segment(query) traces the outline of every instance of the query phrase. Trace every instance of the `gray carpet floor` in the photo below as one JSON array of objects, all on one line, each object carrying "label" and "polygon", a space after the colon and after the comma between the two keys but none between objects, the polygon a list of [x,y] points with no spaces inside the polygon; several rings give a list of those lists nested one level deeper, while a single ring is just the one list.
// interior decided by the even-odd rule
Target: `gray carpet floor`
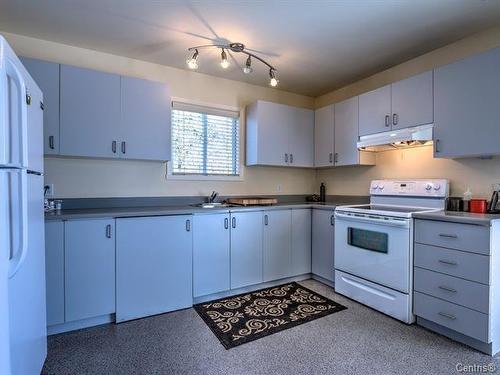
[{"label": "gray carpet floor", "polygon": [[43,374],[387,374],[455,374],[457,364],[471,365],[492,364],[500,369],[500,356],[492,358],[415,325],[409,326],[334,293],[333,289],[313,280],[305,280],[301,284],[348,307],[348,309],[260,339],[229,350],[225,349],[193,309],[188,309],[116,325],[112,324],[49,337],[48,344],[48,355]]}]

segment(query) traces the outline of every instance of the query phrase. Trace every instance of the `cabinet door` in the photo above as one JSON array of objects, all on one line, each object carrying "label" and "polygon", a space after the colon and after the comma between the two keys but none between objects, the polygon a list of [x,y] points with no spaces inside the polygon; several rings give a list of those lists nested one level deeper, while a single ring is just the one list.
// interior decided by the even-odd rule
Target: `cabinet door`
[{"label": "cabinet door", "polygon": [[291,211],[291,220],[292,224],[291,235],[291,276],[295,276],[310,273],[311,271],[311,209],[295,209]]},{"label": "cabinet door", "polygon": [[225,291],[230,290],[230,243],[229,214],[202,214],[193,216],[194,225],[193,234],[193,287],[194,297],[202,296]]},{"label": "cabinet door", "polygon": [[263,245],[262,212],[241,212],[241,213],[231,213],[231,289],[234,289],[255,284],[261,283],[263,279],[262,273],[263,251]]},{"label": "cabinet door", "polygon": [[112,143],[118,141],[120,122],[120,76],[112,74],[65,65],[61,65],[60,100],[60,115],[61,127],[60,154],[70,156],[103,157],[118,157],[118,146],[114,147]]},{"label": "cabinet door", "polygon": [[165,161],[170,159],[170,152],[171,144],[170,140],[171,102],[169,90],[167,84],[128,77],[121,77],[121,105],[120,154],[121,158]]},{"label": "cabinet door", "polygon": [[288,124],[289,152],[289,165],[297,167],[313,167],[314,163],[314,111],[307,109],[290,107],[289,109],[292,114],[292,117]]},{"label": "cabinet door", "polygon": [[377,89],[363,94],[359,96],[359,134],[360,136],[388,131],[391,129],[390,123],[391,105],[391,85],[387,85]]},{"label": "cabinet door", "polygon": [[66,321],[72,321],[114,313],[115,309],[115,253],[114,220],[110,219],[93,219],[85,220],[66,221],[65,226],[65,305]]},{"label": "cabinet door", "polygon": [[291,210],[275,210],[271,211],[264,211],[263,249],[263,281],[265,282],[285,278],[291,276]]},{"label": "cabinet door", "polygon": [[357,148],[358,134],[358,97],[354,97],[335,104],[335,156],[334,158],[336,166],[355,165],[359,163],[359,152]]},{"label": "cabinet door", "polygon": [[394,83],[392,85],[392,118],[391,116],[392,129],[397,129],[433,123],[433,72],[429,71]]},{"label": "cabinet door", "polygon": [[59,154],[59,100],[59,75],[60,65],[55,63],[29,58],[20,58],[23,64],[43,92],[43,97],[44,109],[43,113],[44,141],[44,154]]},{"label": "cabinet door", "polygon": [[314,119],[315,123],[314,133],[315,167],[322,167],[333,166],[334,142],[334,105],[330,105],[316,110]]},{"label": "cabinet door", "polygon": [[318,209],[314,209],[312,215],[312,273],[332,282],[334,282],[334,212],[332,211]]},{"label": "cabinet door", "polygon": [[178,216],[169,216],[117,219],[117,238],[116,289],[117,293],[116,304],[116,321],[119,322],[190,307],[192,302],[192,215],[180,215]]},{"label": "cabinet door", "polygon": [[434,148],[434,157],[461,157],[499,154],[500,125],[500,107],[498,97],[500,90],[500,47],[490,51],[438,68],[434,72]]},{"label": "cabinet door", "polygon": [[288,165],[288,125],[291,120],[292,115],[289,106],[269,102],[259,101],[257,104],[257,125],[255,142],[257,142],[257,164],[263,165],[280,166]]},{"label": "cabinet door", "polygon": [[46,281],[46,291],[47,323],[48,326],[64,323],[65,319],[64,314],[64,228],[64,221],[48,221],[45,225],[45,259]]}]

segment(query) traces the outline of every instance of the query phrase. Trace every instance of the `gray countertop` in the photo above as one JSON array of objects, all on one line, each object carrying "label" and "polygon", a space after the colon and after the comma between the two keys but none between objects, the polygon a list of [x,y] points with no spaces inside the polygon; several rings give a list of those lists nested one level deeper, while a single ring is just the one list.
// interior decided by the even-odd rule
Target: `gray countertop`
[{"label": "gray countertop", "polygon": [[481,225],[490,225],[492,221],[496,220],[500,220],[500,214],[481,214],[465,212],[445,211],[436,211],[438,212],[416,213],[413,216],[418,219],[423,219],[461,223]]},{"label": "gray countertop", "polygon": [[49,212],[45,214],[45,220],[65,220],[91,218],[120,218],[129,217],[152,216],[177,215],[188,214],[225,213],[233,212],[254,211],[285,209],[313,208],[328,210],[334,210],[336,206],[345,204],[347,203],[341,202],[311,203],[297,202],[299,203],[285,203],[269,206],[232,207],[212,208],[202,208],[189,205],[175,206],[143,207],[98,208],[86,209],[73,209]]}]

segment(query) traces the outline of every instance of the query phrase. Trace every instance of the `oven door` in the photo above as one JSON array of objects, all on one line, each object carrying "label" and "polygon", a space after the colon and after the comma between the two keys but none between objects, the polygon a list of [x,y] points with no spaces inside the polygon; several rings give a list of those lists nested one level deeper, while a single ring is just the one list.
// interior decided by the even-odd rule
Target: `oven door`
[{"label": "oven door", "polygon": [[350,214],[346,212],[335,212],[335,268],[342,271],[408,294],[410,290],[410,268],[411,220],[407,218],[398,218],[366,214]]}]

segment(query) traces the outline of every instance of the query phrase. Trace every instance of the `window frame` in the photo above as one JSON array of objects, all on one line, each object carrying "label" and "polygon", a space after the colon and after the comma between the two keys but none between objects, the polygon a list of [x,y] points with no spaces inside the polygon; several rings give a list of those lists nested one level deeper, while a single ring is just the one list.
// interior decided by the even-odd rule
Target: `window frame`
[{"label": "window frame", "polygon": [[[239,175],[226,175],[182,174],[173,174],[173,151],[172,154],[171,160],[167,161],[167,171],[166,178],[167,180],[202,181],[235,181],[235,182],[244,180],[243,148],[244,145],[243,138],[242,110],[238,107],[188,100],[181,98],[171,97],[171,109],[173,112],[173,103],[175,102],[187,104],[195,106],[205,107],[229,111],[235,112],[239,113],[238,121],[239,143]],[[170,142],[172,151],[174,149],[172,144],[173,140],[171,136]]]}]

